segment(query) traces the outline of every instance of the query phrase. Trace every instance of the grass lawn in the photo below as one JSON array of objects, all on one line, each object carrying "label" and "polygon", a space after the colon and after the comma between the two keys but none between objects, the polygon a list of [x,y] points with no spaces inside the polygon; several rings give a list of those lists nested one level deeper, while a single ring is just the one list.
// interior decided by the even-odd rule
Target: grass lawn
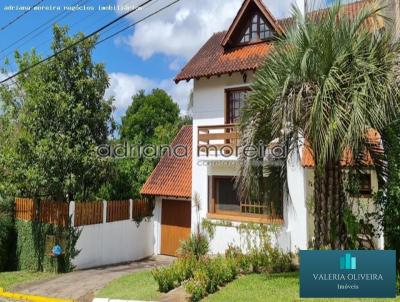
[{"label": "grass lawn", "polygon": [[0,273],[0,287],[5,289],[8,290],[12,290],[12,288],[18,285],[30,282],[51,278],[55,276],[54,273],[34,272],[21,271],[17,271],[15,272],[4,272]]},{"label": "grass lawn", "polygon": [[259,275],[255,275],[255,274],[242,277],[229,284],[216,293],[207,297],[204,301],[207,302],[226,302],[224,301],[237,302],[249,301],[256,302],[279,302],[302,301],[312,302],[321,301],[329,302],[336,301],[340,302],[345,301],[357,302],[362,301],[368,302],[389,301],[393,301],[400,302],[400,296],[396,299],[305,299],[301,300],[299,297],[299,281],[297,273],[291,273],[287,274],[281,274],[273,276]]},{"label": "grass lawn", "polygon": [[158,299],[160,295],[158,291],[158,287],[157,283],[152,276],[150,271],[143,271],[130,274],[114,280],[109,283],[106,287],[99,291],[96,295],[96,297],[103,298],[107,298],[127,300],[133,300],[154,301]]}]

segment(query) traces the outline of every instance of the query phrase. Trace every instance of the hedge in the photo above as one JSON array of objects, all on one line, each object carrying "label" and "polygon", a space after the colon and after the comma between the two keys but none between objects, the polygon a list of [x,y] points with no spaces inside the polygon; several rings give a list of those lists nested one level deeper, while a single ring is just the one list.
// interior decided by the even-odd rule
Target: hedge
[{"label": "hedge", "polygon": [[[74,249],[80,234],[76,229],[62,227],[36,222],[17,220],[15,224],[16,228],[17,238],[16,256],[17,260],[17,268],[20,270],[36,271],[53,272],[70,272],[73,268],[71,260],[80,253]],[[65,246],[63,246],[63,250],[64,254],[62,256],[55,258],[50,255],[50,251],[46,250],[46,238],[49,234],[58,238],[65,238]]]},{"label": "hedge", "polygon": [[15,268],[15,234],[14,223],[12,217],[6,213],[0,213],[0,272],[2,271],[11,270]]}]

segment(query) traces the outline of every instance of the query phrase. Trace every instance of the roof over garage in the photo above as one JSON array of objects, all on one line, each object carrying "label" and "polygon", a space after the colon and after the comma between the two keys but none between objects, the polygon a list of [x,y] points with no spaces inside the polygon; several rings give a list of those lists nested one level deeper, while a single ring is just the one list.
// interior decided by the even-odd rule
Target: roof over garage
[{"label": "roof over garage", "polygon": [[171,146],[171,150],[175,150],[178,154],[177,156],[171,152],[166,152],[162,157],[160,161],[142,188],[141,195],[158,196],[180,198],[191,198],[192,192],[192,126],[183,126],[172,143]]}]

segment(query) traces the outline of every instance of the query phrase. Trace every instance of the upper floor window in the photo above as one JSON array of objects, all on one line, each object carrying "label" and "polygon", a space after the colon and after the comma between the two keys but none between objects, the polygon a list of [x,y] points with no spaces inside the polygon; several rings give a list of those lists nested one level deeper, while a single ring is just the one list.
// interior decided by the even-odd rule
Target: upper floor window
[{"label": "upper floor window", "polygon": [[249,88],[245,87],[243,88],[228,90],[226,92],[227,96],[226,101],[227,99],[226,110],[227,108],[226,117],[226,123],[231,124],[239,123],[240,119],[240,115],[241,111],[244,107],[245,103],[249,90]]},{"label": "upper floor window", "polygon": [[240,41],[241,44],[249,43],[250,42],[255,42],[263,40],[267,40],[273,36],[273,32],[267,24],[265,20],[261,15],[257,14],[255,14],[247,25],[244,31],[244,33]]}]

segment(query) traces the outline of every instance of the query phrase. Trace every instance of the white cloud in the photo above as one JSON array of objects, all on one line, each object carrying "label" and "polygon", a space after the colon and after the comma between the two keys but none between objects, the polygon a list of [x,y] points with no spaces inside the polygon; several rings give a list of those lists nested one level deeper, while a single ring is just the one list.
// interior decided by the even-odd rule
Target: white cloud
[{"label": "white cloud", "polygon": [[116,108],[115,115],[116,119],[123,115],[126,110],[131,103],[133,94],[134,95],[142,89],[148,91],[155,87],[155,83],[151,80],[137,75],[132,75],[121,73],[109,73],[110,81],[110,86],[107,90],[105,95],[107,98],[114,95],[115,99],[114,105]]},{"label": "white cloud", "polygon": [[160,82],[159,87],[160,88],[165,90],[171,96],[174,101],[178,103],[179,107],[181,108],[181,112],[182,114],[186,114],[188,103],[189,103],[190,93],[193,86],[192,82],[188,82],[182,81],[178,84],[177,83],[176,85],[174,81],[167,79],[169,80],[164,80]]},{"label": "white cloud", "polygon": [[114,116],[118,122],[132,101],[132,96],[141,90],[148,92],[155,88],[160,88],[165,90],[181,108],[181,112],[185,113],[189,99],[190,91],[192,87],[191,83],[182,82],[176,86],[172,79],[166,79],[159,82],[137,75],[133,75],[122,73],[109,73],[110,81],[110,86],[106,92],[106,98],[113,96],[115,97],[115,101],[114,105],[116,109]]},{"label": "white cloud", "polygon": [[[177,57],[188,60],[205,42],[212,34],[219,31],[228,29],[233,19],[244,0],[182,0],[179,3],[158,14],[150,19],[138,24],[135,28],[134,33],[130,35],[126,41],[131,47],[134,53],[144,59],[148,59],[155,54],[163,54],[169,56],[172,61]],[[297,0],[264,0],[265,3],[277,19],[288,15],[292,2]],[[136,14],[131,15],[132,19],[137,20],[149,13],[172,2],[168,0],[162,0],[157,3]],[[138,0],[131,0],[131,4],[138,4]],[[119,4],[127,2],[125,0],[118,0]],[[177,67],[173,63],[172,68]]]}]

